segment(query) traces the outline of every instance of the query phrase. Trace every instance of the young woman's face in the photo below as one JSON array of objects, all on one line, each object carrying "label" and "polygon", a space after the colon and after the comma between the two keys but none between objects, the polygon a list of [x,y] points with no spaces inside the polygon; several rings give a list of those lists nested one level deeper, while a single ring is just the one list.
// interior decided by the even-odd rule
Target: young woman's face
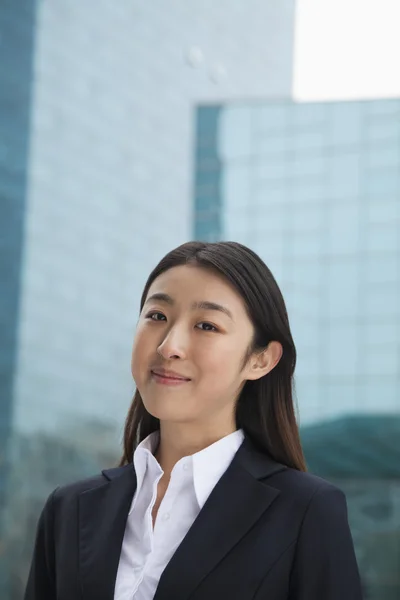
[{"label": "young woman's face", "polygon": [[243,367],[243,360],[253,338],[253,328],[240,295],[219,275],[200,267],[187,265],[172,268],[158,276],[150,287],[138,324],[132,354],[132,374],[145,406],[149,413],[163,421],[186,422],[202,422],[233,418],[236,400],[247,378],[247,367]]}]

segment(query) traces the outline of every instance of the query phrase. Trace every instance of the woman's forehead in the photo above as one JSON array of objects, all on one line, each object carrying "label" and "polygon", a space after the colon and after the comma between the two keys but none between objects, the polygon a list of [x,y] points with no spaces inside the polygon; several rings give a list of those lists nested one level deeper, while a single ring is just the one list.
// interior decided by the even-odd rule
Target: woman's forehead
[{"label": "woman's forehead", "polygon": [[230,282],[225,279],[223,275],[211,269],[193,265],[182,265],[172,268],[162,273],[154,280],[149,289],[147,294],[146,301],[153,296],[165,295],[164,300],[170,304],[177,302],[185,304],[195,302],[199,304],[206,302],[211,303],[227,304],[227,308],[232,310],[243,309],[244,305],[243,301],[240,295]]},{"label": "woman's forehead", "polygon": [[153,281],[149,289],[148,296],[158,290],[168,293],[168,290],[187,293],[194,292],[199,289],[205,293],[209,293],[216,290],[220,292],[228,294],[230,292],[239,295],[231,284],[220,274],[216,271],[195,265],[181,265],[173,267],[162,273]]}]

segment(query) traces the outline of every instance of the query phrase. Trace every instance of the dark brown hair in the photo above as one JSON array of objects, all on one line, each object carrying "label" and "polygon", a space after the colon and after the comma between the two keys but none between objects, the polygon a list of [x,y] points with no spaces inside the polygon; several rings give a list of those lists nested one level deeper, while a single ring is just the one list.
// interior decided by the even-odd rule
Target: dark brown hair
[{"label": "dark brown hair", "polygon": [[[246,382],[239,396],[236,407],[236,423],[258,448],[279,462],[297,470],[305,471],[306,467],[297,425],[293,399],[293,377],[296,361],[296,350],[292,337],[285,303],[280,290],[271,272],[257,254],[245,246],[235,242],[188,242],[169,252],[152,271],[146,283],[141,299],[140,310],[142,310],[151,284],[162,273],[174,267],[189,264],[213,270],[230,282],[244,300],[249,317],[253,324],[255,332],[251,352],[267,347],[272,340],[280,342],[284,350],[279,362],[271,372],[257,380]],[[132,462],[134,451],[138,443],[160,427],[159,420],[146,411],[138,389],[134,397],[126,419],[123,442],[123,452],[120,465]]]}]

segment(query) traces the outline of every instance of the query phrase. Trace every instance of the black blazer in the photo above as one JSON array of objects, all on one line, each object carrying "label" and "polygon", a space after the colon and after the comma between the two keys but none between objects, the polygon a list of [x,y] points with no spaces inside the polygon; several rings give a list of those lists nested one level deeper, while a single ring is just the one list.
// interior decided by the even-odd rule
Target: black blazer
[{"label": "black blazer", "polygon": [[[257,451],[247,437],[227,470],[218,482],[186,536],[163,572],[154,599],[161,600],[362,600],[360,580],[347,519],[347,509],[344,494],[334,486],[315,476],[288,468]],[[40,517],[31,569],[24,600],[112,600],[125,526],[136,484],[135,472],[131,464],[124,467],[105,470],[99,476],[57,489],[50,496]]]}]

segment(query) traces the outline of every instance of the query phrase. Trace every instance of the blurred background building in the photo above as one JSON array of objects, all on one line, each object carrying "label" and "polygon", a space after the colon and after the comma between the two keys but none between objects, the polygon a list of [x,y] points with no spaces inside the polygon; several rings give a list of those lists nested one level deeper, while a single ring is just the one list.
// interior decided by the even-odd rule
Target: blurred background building
[{"label": "blurred background building", "polygon": [[[392,89],[380,79],[380,100],[341,101],[330,66],[315,12],[310,39],[317,39],[324,61],[308,97],[327,89],[335,101],[311,102],[307,100],[295,70],[296,60],[306,65],[318,53],[313,45],[309,54],[299,44],[299,29],[306,21],[298,6],[311,5],[309,0],[201,0],[95,2],[67,0],[3,0],[0,4],[0,490],[0,598],[19,600],[25,583],[37,518],[46,496],[56,486],[94,473],[118,460],[124,418],[133,393],[129,364],[140,293],[148,273],[165,252],[187,239],[234,239],[252,246],[270,266],[285,295],[299,356],[296,385],[303,441],[310,470],[339,484],[347,493],[351,523],[368,599],[391,600],[400,596],[400,318],[400,103]],[[338,16],[342,0],[336,0],[324,14],[348,24]],[[341,52],[335,45],[335,54],[348,60],[342,36]],[[377,73],[371,60],[367,74]]]},{"label": "blurred background building", "polygon": [[299,354],[297,373],[297,390],[302,424],[360,411],[392,413],[399,407],[400,317],[400,99],[358,102],[310,103],[277,102],[201,107],[198,112],[195,238],[203,239],[235,239],[254,248],[272,269],[285,295]]},{"label": "blurred background building", "polygon": [[2,253],[1,278],[5,285],[1,298],[1,453],[3,461],[0,483],[4,532],[2,538],[4,592],[0,592],[2,599],[20,598],[30,554],[35,522],[44,497],[60,482],[86,475],[117,460],[123,421],[133,393],[129,358],[140,295],[146,276],[164,253],[192,236],[195,108],[199,102],[289,95],[292,83],[295,2],[291,0],[276,2],[221,0],[154,2],[108,1],[92,2],[6,0],[0,4],[1,63],[0,76],[0,164]]},{"label": "blurred background building", "polygon": [[400,99],[354,102],[295,103],[290,101],[254,103],[199,107],[197,117],[197,156],[194,237],[207,240],[234,239],[252,247],[267,263],[276,277],[285,297],[298,354],[296,386],[303,443],[310,470],[340,485],[346,492],[363,576],[372,599],[395,599],[400,592],[398,576],[400,563],[400,221]]}]

